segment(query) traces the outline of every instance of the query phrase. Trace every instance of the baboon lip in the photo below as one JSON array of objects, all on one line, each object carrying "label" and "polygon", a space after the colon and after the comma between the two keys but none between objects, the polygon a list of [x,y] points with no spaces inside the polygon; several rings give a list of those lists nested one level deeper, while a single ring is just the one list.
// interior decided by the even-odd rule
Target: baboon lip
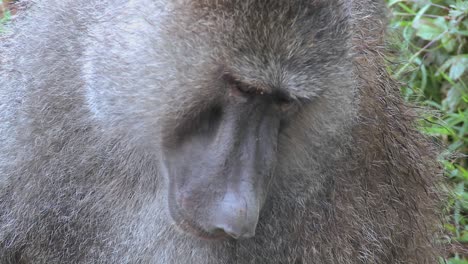
[{"label": "baboon lip", "polygon": [[185,220],[178,221],[176,220],[175,222],[177,226],[181,231],[185,233],[193,236],[200,239],[208,241],[213,241],[224,240],[229,238],[229,235],[221,231],[217,232],[209,232],[205,231],[201,228],[195,225],[195,223],[189,223],[189,221]]},{"label": "baboon lip", "polygon": [[210,241],[216,241],[228,239],[231,237],[222,231],[210,232],[206,231],[194,221],[185,215],[184,212],[179,209],[177,205],[176,208],[170,208],[170,214],[176,225],[184,234],[188,234],[200,239]]}]

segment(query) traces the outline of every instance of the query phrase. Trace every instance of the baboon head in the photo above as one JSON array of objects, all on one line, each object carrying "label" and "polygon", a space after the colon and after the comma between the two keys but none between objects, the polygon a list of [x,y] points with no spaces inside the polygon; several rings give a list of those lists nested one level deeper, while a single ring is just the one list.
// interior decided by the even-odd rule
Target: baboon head
[{"label": "baboon head", "polygon": [[[310,189],[318,188],[323,180],[319,174],[297,184],[293,176],[294,172],[303,171],[311,175],[318,170],[315,165],[327,161],[322,149],[351,122],[354,116],[354,88],[349,68],[347,9],[335,1],[214,1],[177,1],[160,9],[165,11],[153,19],[141,20],[134,18],[124,24],[117,25],[122,32],[132,31],[116,43],[106,43],[105,52],[132,51],[132,58],[119,57],[119,63],[105,63],[110,57],[93,50],[86,51],[94,57],[86,66],[87,78],[95,83],[88,91],[89,105],[98,118],[105,116],[104,122],[113,121],[113,129],[126,132],[139,139],[147,150],[156,150],[160,166],[160,173],[167,181],[167,197],[170,216],[183,230],[204,238],[246,238],[254,236],[261,210],[267,198],[283,192],[300,196],[294,185]],[[96,30],[96,37],[106,36],[106,23]],[[110,81],[97,76],[113,76]],[[103,65],[119,65],[110,68]]]}]

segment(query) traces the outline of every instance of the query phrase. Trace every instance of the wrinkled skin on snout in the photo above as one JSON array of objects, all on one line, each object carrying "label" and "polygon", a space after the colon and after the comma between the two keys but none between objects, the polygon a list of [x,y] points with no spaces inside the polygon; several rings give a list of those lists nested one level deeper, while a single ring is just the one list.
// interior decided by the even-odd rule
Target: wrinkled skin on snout
[{"label": "wrinkled skin on snout", "polygon": [[164,136],[162,167],[169,183],[168,198],[170,215],[178,226],[189,233],[205,239],[233,238],[238,239],[254,237],[260,212],[268,191],[268,187],[276,162],[278,137],[283,118],[294,109],[293,102],[283,90],[266,88],[260,89],[238,81],[228,73],[224,73],[219,82],[224,88],[213,98],[207,98],[208,102],[204,102],[202,109],[178,115],[178,120],[167,121],[165,131],[171,131]]}]

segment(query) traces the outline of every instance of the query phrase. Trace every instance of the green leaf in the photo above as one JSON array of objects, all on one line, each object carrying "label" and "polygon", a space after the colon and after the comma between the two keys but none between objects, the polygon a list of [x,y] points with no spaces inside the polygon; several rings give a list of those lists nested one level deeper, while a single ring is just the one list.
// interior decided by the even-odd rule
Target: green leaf
[{"label": "green leaf", "polygon": [[444,18],[429,19],[425,18],[421,18],[421,19],[416,20],[413,22],[413,26],[416,30],[416,35],[425,40],[434,40],[440,38],[445,31],[446,33],[447,27],[447,25]]},{"label": "green leaf", "polygon": [[468,264],[468,261],[466,260],[451,258],[453,259],[449,259],[448,262],[448,264]]},{"label": "green leaf", "polygon": [[453,56],[442,64],[442,65],[438,70],[438,74],[444,72],[449,68],[450,68],[449,75],[448,77],[453,81],[454,81],[461,77],[462,75],[465,71],[468,65],[468,54],[463,54],[461,55]]},{"label": "green leaf", "polygon": [[454,51],[457,46],[457,40],[452,36],[448,34],[444,34],[442,38],[442,44],[445,50],[449,52],[450,52]]},{"label": "green leaf", "polygon": [[463,54],[465,55],[461,55],[455,56],[451,58],[452,64],[451,68],[450,69],[449,76],[452,80],[456,80],[461,77],[464,72],[465,72],[466,68],[468,65],[468,54]]},{"label": "green leaf", "polygon": [[463,36],[468,36],[468,30],[454,30],[453,33],[456,34]]}]

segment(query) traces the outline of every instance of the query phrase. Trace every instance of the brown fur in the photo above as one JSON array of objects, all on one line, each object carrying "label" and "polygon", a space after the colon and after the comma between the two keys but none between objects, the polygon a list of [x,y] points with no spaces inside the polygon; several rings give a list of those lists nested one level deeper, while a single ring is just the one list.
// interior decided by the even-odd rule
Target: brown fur
[{"label": "brown fur", "polygon": [[[436,263],[439,252],[436,239],[439,228],[437,210],[440,169],[436,161],[436,151],[429,140],[415,129],[415,113],[400,97],[397,85],[386,73],[383,59],[385,23],[383,1],[328,1],[208,0],[188,1],[113,0],[80,2],[47,0],[32,3],[30,9],[12,26],[13,34],[0,48],[0,263],[191,263],[200,264],[295,263]],[[205,241],[180,232],[167,213],[167,183],[159,171],[160,141],[174,130],[169,129],[191,110],[201,108],[213,91],[211,83],[218,63],[240,72],[243,77],[260,85],[286,85],[296,94],[312,99],[280,134],[278,144],[278,164],[260,217],[255,238],[244,240]],[[312,35],[319,29],[325,29],[322,34]]]}]

